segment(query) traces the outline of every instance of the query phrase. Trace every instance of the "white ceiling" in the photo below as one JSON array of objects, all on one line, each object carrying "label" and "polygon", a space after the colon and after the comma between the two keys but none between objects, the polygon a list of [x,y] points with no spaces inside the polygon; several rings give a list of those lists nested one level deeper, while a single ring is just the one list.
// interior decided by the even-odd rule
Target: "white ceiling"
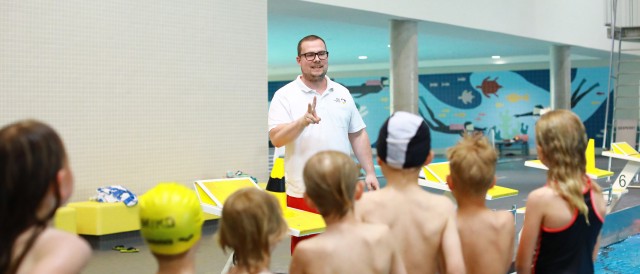
[{"label": "white ceiling", "polygon": [[[389,68],[389,20],[394,19],[403,19],[382,14],[293,0],[268,0],[268,57],[269,75],[297,74],[299,70],[295,60],[297,42],[303,37],[309,34],[317,34],[325,39],[330,56],[330,71],[343,70],[378,69]],[[548,42],[510,35],[430,22],[420,21],[418,25],[419,64],[421,68],[428,67],[485,66],[489,65],[548,63],[549,48],[552,44]],[[599,50],[571,47],[571,62],[585,61],[608,64],[609,53]],[[361,55],[369,56],[365,61],[357,58]],[[501,56],[499,60],[492,59],[493,54]]]}]

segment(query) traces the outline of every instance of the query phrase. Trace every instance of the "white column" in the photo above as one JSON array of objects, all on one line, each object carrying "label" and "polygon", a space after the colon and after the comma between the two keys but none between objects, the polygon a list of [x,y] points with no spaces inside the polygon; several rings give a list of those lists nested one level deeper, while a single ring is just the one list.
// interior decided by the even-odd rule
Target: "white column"
[{"label": "white column", "polygon": [[551,109],[571,109],[571,71],[570,50],[570,46],[560,45],[553,45],[550,49],[550,87]]},{"label": "white column", "polygon": [[390,108],[391,114],[395,111],[405,111],[418,114],[418,63],[417,40],[417,22],[405,20],[391,20],[390,27],[390,48],[391,54],[390,79],[391,93]]}]

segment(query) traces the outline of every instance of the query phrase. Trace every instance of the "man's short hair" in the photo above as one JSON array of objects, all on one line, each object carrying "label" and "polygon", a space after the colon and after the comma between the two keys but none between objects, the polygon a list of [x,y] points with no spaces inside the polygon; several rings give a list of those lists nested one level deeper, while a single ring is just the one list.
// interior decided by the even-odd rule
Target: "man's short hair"
[{"label": "man's short hair", "polygon": [[325,46],[325,50],[326,48],[326,42],[320,37],[316,35],[310,35],[306,36],[300,40],[297,46],[297,53],[299,57],[301,53],[302,55],[301,48],[301,44],[306,41],[308,41],[321,40]]}]

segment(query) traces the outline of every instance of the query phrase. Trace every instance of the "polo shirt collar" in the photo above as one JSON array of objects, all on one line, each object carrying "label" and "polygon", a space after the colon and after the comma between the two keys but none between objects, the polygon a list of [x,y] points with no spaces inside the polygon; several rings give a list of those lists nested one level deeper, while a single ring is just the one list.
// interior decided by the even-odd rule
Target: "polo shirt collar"
[{"label": "polo shirt collar", "polygon": [[[301,91],[308,93],[312,92],[314,90],[306,86],[306,85],[301,79],[302,75],[298,75],[296,79],[296,82]],[[325,91],[332,92],[333,92],[335,83],[329,77],[325,75],[325,79],[327,80],[327,90]]]}]

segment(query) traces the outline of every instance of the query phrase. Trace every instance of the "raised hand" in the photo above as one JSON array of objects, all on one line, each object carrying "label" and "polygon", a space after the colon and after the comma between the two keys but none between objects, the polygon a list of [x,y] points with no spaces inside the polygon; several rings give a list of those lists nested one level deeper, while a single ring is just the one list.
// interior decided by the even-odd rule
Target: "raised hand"
[{"label": "raised hand", "polygon": [[318,124],[321,120],[321,118],[317,116],[316,109],[315,111],[316,105],[316,101],[317,101],[316,97],[314,97],[313,102],[308,104],[308,109],[304,116],[303,117],[305,126],[307,126],[310,124]]}]

